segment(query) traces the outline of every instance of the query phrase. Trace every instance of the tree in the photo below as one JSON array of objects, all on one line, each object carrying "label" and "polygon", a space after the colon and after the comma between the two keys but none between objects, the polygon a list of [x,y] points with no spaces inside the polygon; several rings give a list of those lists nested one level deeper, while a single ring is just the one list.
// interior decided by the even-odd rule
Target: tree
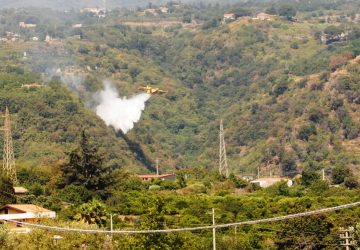
[{"label": "tree", "polygon": [[[157,197],[149,207],[147,213],[143,218],[140,228],[141,230],[158,229],[163,229],[166,227],[164,226],[165,220],[164,213],[165,211],[164,202],[161,198]],[[178,238],[178,242],[172,242],[171,237],[166,234],[147,234],[141,236],[138,243],[139,249],[151,250],[170,249],[181,249],[182,242]]]},{"label": "tree", "polygon": [[79,186],[71,184],[66,186],[65,187],[65,188],[61,190],[60,189],[59,196],[62,200],[73,204],[76,205],[83,204],[81,203],[88,202],[91,198],[91,192],[88,190],[83,186]]},{"label": "tree", "polygon": [[305,186],[309,186],[315,181],[320,180],[320,176],[316,171],[312,170],[302,171],[301,183]]},{"label": "tree", "polygon": [[60,183],[59,182],[60,188],[70,184],[81,186],[82,185],[89,190],[97,193],[103,197],[107,195],[107,190],[112,183],[113,185],[113,177],[112,172],[110,168],[104,165],[104,160],[103,156],[99,154],[97,148],[89,143],[88,137],[83,130],[81,137],[80,144],[78,148],[70,153],[69,158],[69,162],[61,166],[62,175],[62,179]]},{"label": "tree", "polygon": [[87,54],[91,51],[89,49],[83,46],[81,46],[78,48],[78,52],[82,54]]},{"label": "tree", "polygon": [[13,184],[10,179],[0,174],[0,206],[2,206],[6,204],[12,204],[16,202],[15,191],[13,187]]},{"label": "tree", "polygon": [[333,25],[329,26],[324,29],[324,33],[327,35],[331,36],[335,36],[340,35],[343,31],[343,29],[342,28],[337,26],[336,26]]},{"label": "tree", "polygon": [[348,176],[350,177],[346,177],[344,180],[344,184],[347,188],[352,189],[358,188],[359,187],[359,183],[356,177],[352,176]]},{"label": "tree", "polygon": [[251,14],[251,12],[247,9],[239,8],[241,9],[238,9],[234,10],[235,18],[237,18],[245,16],[250,16]]},{"label": "tree", "polygon": [[308,141],[311,135],[316,135],[317,133],[317,132],[316,128],[314,124],[309,124],[311,125],[305,125],[301,127],[300,128],[298,133],[298,137],[299,139],[304,141]]},{"label": "tree", "polygon": [[180,171],[176,173],[176,180],[180,188],[182,188],[186,187],[186,173],[184,171]]},{"label": "tree", "polygon": [[346,177],[350,177],[352,174],[349,168],[347,167],[338,167],[340,166],[336,167],[332,170],[331,178],[332,177],[333,184],[339,184],[343,183]]},{"label": "tree", "polygon": [[360,224],[359,222],[356,226],[355,231],[355,239],[358,247],[360,247]]},{"label": "tree", "polygon": [[265,10],[265,13],[272,15],[277,15],[277,11],[275,7],[273,6],[270,7]]},{"label": "tree", "polygon": [[281,162],[282,171],[285,176],[287,176],[294,177],[297,173],[297,166],[295,156],[295,155],[291,153],[289,154],[284,155],[286,156],[281,157],[280,164]]},{"label": "tree", "polygon": [[287,5],[284,5],[280,6],[279,10],[278,11],[279,15],[285,18],[290,21],[294,19],[293,18],[296,14],[296,9],[291,5],[285,4]]},{"label": "tree", "polygon": [[104,226],[106,225],[107,217],[106,206],[97,200],[93,199],[91,202],[85,203],[81,205],[78,209],[78,213],[75,217],[80,221],[87,222],[85,223],[92,224],[96,224],[99,226]]},{"label": "tree", "polygon": [[182,18],[182,22],[185,23],[191,23],[192,22],[191,13],[186,13]]},{"label": "tree", "polygon": [[294,219],[282,223],[282,230],[279,231],[276,243],[278,247],[277,249],[317,249],[316,246],[321,242],[323,242],[324,238],[329,234],[331,229],[333,226],[329,220],[323,215],[316,215],[312,216]]}]

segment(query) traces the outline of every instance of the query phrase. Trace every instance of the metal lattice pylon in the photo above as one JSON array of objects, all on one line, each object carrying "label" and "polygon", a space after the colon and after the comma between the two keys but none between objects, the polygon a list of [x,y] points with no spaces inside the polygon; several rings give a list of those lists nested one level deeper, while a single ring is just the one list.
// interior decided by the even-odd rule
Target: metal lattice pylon
[{"label": "metal lattice pylon", "polygon": [[9,111],[7,106],[4,117],[4,126],[2,129],[4,133],[4,138],[3,159],[3,171],[12,182],[15,183],[17,182],[16,170],[13,146],[11,127],[10,116]]},{"label": "metal lattice pylon", "polygon": [[220,135],[219,160],[219,171],[220,175],[223,175],[227,177],[229,176],[229,170],[227,162],[226,149],[224,135],[223,121],[221,119],[220,124]]}]

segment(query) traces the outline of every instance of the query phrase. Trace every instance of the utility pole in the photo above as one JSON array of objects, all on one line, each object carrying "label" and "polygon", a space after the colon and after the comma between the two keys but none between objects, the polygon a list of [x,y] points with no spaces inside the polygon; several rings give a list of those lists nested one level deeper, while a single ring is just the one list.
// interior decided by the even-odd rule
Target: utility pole
[{"label": "utility pole", "polygon": [[226,149],[224,135],[223,121],[221,119],[220,124],[220,138],[219,157],[219,171],[220,175],[224,175],[227,177],[229,177],[229,170],[227,162]]},{"label": "utility pole", "polygon": [[110,228],[111,234],[112,236],[113,228],[113,214],[110,214]]},{"label": "utility pole", "polygon": [[257,178],[260,179],[260,167],[258,165],[257,172]]},{"label": "utility pole", "polygon": [[339,235],[341,240],[340,244],[345,247],[346,250],[350,250],[353,245],[354,247],[355,243],[353,238],[354,234],[353,236],[354,231],[354,227],[350,227],[346,228],[340,227],[340,235]]},{"label": "utility pole", "polygon": [[[213,250],[216,250],[216,231],[215,227],[213,229]],[[213,207],[212,209],[212,220],[213,226],[215,226],[215,209]]]},{"label": "utility pole", "polygon": [[4,126],[0,129],[5,132],[4,133],[4,139],[3,160],[3,171],[12,182],[14,185],[17,181],[16,170],[13,146],[11,127],[10,115],[9,112],[8,107],[6,107],[5,114],[6,115],[2,116],[4,119]]},{"label": "utility pole", "polygon": [[159,175],[159,160],[160,159],[156,158],[156,173],[158,177]]},{"label": "utility pole", "polygon": [[325,181],[325,169],[322,169],[322,180]]}]

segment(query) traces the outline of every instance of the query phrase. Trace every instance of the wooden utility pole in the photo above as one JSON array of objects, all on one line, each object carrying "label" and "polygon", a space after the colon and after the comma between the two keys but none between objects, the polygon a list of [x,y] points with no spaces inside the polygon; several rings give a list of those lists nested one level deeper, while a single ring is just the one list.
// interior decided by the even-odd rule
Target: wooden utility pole
[{"label": "wooden utility pole", "polygon": [[110,228],[111,234],[112,236],[113,228],[113,214],[110,214]]},{"label": "wooden utility pole", "polygon": [[4,138],[3,159],[3,171],[6,175],[13,183],[14,185],[17,181],[16,170],[13,146],[11,127],[10,115],[9,112],[8,107],[6,107],[5,114],[6,115],[2,116],[4,119],[4,126],[0,129],[5,132],[4,133]]},{"label": "wooden utility pole", "polygon": [[[213,229],[213,250],[216,250],[216,231],[215,226]],[[213,225],[214,227],[215,225],[215,210],[216,209],[212,208],[212,219]]]}]

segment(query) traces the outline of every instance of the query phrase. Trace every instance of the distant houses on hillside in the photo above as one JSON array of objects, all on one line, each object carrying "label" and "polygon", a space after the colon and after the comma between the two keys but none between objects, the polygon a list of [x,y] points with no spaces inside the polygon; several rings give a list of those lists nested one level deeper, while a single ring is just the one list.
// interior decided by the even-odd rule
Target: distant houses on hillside
[{"label": "distant houses on hillside", "polygon": [[143,181],[160,180],[175,180],[175,175],[173,174],[158,174],[160,175],[154,174],[146,174],[144,175],[138,175],[138,178]]},{"label": "distant houses on hillside", "polygon": [[277,15],[273,15],[262,12],[260,14],[259,12],[256,16],[252,17],[248,15],[242,15],[240,16],[235,13],[225,13],[223,16],[223,22],[225,23],[240,19],[244,19],[248,20],[252,19],[253,20],[268,21],[272,21],[277,19],[278,17]]},{"label": "distant houses on hillside", "polygon": [[102,18],[106,16],[106,9],[104,8],[99,8],[93,7],[95,8],[84,8],[79,11],[82,13],[88,13],[92,15],[97,17]]},{"label": "distant houses on hillside", "polygon": [[349,33],[347,32],[343,32],[339,34],[322,34],[320,39],[323,44],[327,44],[327,45],[332,43],[346,41],[346,40],[349,35]]}]

